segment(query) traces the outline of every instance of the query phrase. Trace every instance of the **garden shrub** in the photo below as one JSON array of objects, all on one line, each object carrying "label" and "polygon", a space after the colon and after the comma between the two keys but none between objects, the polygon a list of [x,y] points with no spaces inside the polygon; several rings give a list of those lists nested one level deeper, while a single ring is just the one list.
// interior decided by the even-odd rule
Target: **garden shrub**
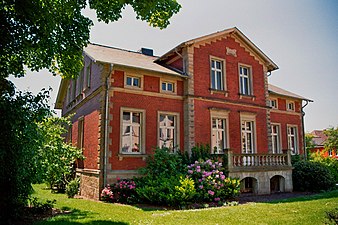
[{"label": "garden shrub", "polygon": [[188,177],[194,180],[197,194],[199,201],[208,202],[223,202],[229,199],[235,198],[239,195],[240,191],[240,182],[238,179],[234,179],[227,177],[224,173],[224,169],[221,162],[214,162],[210,159],[205,161],[195,161],[195,163],[187,166],[188,170]]},{"label": "garden shrub", "polygon": [[318,152],[311,154],[312,161],[317,162],[318,162],[324,165],[330,170],[334,177],[336,183],[338,183],[338,160],[334,158],[330,157],[327,157],[323,155],[324,154],[320,152],[316,153]]},{"label": "garden shrub", "polygon": [[47,200],[44,202],[39,201],[38,198],[34,197],[30,197],[28,200],[28,206],[31,208],[33,213],[39,214],[43,213],[52,209],[56,202],[56,200],[55,199],[51,200]]},{"label": "garden shrub", "polygon": [[74,198],[75,195],[78,194],[79,189],[80,185],[80,182],[78,178],[75,178],[75,179],[69,182],[66,187],[66,193],[69,199],[70,198]]},{"label": "garden shrub", "polygon": [[293,177],[293,182],[294,190],[299,191],[315,191],[328,190],[334,187],[335,183],[334,178],[331,172],[326,166],[322,164],[317,162],[307,161],[300,161],[294,164]]},{"label": "garden shrub", "polygon": [[131,203],[135,202],[136,192],[135,190],[136,186],[135,181],[132,179],[123,179],[117,178],[117,182],[111,185],[108,185],[102,190],[101,195],[101,199],[104,201],[116,203]]},{"label": "garden shrub", "polygon": [[180,184],[179,186],[175,186],[175,199],[178,203],[181,206],[189,204],[196,194],[195,183],[191,178],[187,178],[180,177],[180,181],[179,179]]}]

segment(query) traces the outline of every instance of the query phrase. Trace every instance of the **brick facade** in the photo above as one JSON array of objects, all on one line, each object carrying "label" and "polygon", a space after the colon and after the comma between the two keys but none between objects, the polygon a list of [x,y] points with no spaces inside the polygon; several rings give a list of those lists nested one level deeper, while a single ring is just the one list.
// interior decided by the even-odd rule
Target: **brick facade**
[{"label": "brick facade", "polygon": [[[100,190],[105,184],[114,182],[117,177],[130,178],[137,175],[137,169],[146,165],[145,160],[159,144],[159,114],[167,113],[175,115],[178,149],[189,153],[196,144],[212,144],[212,119],[215,115],[226,114],[226,136],[227,146],[235,156],[243,153],[242,122],[248,118],[252,121],[253,154],[272,154],[272,124],[280,124],[281,149],[289,149],[287,127],[291,125],[297,127],[297,142],[299,155],[303,153],[302,99],[294,95],[286,95],[269,92],[267,73],[279,68],[237,29],[235,28],[186,42],[158,58],[119,49],[92,45],[91,49],[85,50],[85,68],[91,68],[91,86],[83,91],[73,101],[68,101],[69,92],[73,90],[74,81],[62,81],[58,98],[64,115],[76,113],[73,118],[72,143],[78,146],[79,124],[83,123],[83,152],[86,158],[83,163],[83,168],[78,170],[78,174],[81,178],[81,195],[97,199]],[[280,167],[251,171],[235,171],[231,174],[243,178],[250,175],[257,180],[257,193],[268,193],[270,185],[269,180],[276,176],[281,179],[281,190],[292,191],[291,166],[284,168]],[[136,147],[140,153],[122,152],[121,144],[123,127],[121,119],[123,110],[140,112],[140,142]],[[222,62],[223,89],[212,89],[211,60],[216,60]],[[250,69],[250,94],[240,93],[240,65]],[[270,97],[278,99],[278,109],[270,108]],[[174,87],[172,91],[163,90],[164,82],[168,82]],[[294,111],[287,110],[287,104],[294,101]],[[137,83],[127,84],[127,76],[133,82],[135,77]],[[119,60],[115,62],[113,56],[117,51]],[[135,60],[130,61],[134,56]]]}]

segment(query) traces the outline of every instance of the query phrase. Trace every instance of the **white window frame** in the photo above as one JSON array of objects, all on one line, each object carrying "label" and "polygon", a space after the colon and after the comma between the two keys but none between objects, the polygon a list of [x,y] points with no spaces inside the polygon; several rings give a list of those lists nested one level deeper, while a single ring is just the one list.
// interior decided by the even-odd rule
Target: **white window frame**
[{"label": "white window frame", "polygon": [[[179,140],[180,136],[179,133],[180,125],[179,127],[180,121],[180,113],[162,111],[158,111],[158,126],[157,133],[158,141],[157,141],[159,148],[166,147],[172,152],[177,152],[177,151],[179,148],[180,141]],[[161,129],[165,129],[166,132],[169,129],[173,129],[174,131],[174,138],[173,145],[172,147],[168,146],[163,146],[161,143]],[[174,126],[161,126],[160,121],[160,116],[162,115],[169,116],[173,116],[174,118]]]},{"label": "white window frame", "polygon": [[[288,145],[288,149],[290,149],[292,155],[296,155],[299,154],[299,150],[298,127],[297,125],[287,125],[287,135]],[[293,138],[295,139],[293,139],[295,143],[294,142],[295,149],[292,149],[291,145],[292,139]],[[290,133],[290,129],[295,129],[293,134]]]},{"label": "white window frame", "polygon": [[[270,107],[273,109],[278,109],[278,99],[276,98],[271,98],[270,101]],[[272,103],[275,102],[275,104]]]},{"label": "white window frame", "polygon": [[[277,123],[272,123],[271,126],[271,133],[272,149],[272,153],[274,154],[278,154],[282,153],[281,140],[281,125]],[[277,132],[275,133],[273,128],[275,125],[276,129]],[[277,143],[275,143],[275,141],[274,136],[276,139]],[[277,146],[277,149],[275,149],[275,146]]]},{"label": "white window frame", "polygon": [[[286,102],[287,106],[286,104],[287,111],[295,111],[295,102],[293,101],[287,100]],[[290,107],[291,106],[293,107]]]},{"label": "white window frame", "polygon": [[[168,79],[162,79],[161,77],[160,82],[160,91],[161,93],[170,94],[177,94],[177,81],[173,79],[174,80]],[[172,84],[173,90],[171,91],[167,90],[168,84]],[[165,91],[162,87],[162,84],[166,83],[164,84],[166,84],[166,89]]]},{"label": "white window frame", "polygon": [[85,84],[83,86],[83,91],[87,89],[88,88],[90,88],[91,82],[91,64],[92,66],[91,62],[86,66],[85,77]]},{"label": "white window frame", "polygon": [[[225,91],[226,90],[226,86],[225,65],[225,61],[226,60],[211,56],[210,59],[210,89],[213,90]],[[216,62],[219,62],[221,66],[221,68],[220,69],[216,67]],[[221,77],[221,81],[219,83],[217,73],[219,73],[221,74],[220,79]],[[214,71],[215,81],[215,86],[213,87],[213,73]],[[221,87],[218,87],[219,86]]]},{"label": "white window frame", "polygon": [[[121,107],[120,114],[120,153],[123,154],[144,154],[145,150],[145,110],[130,108]],[[123,148],[127,146],[123,146],[123,139],[124,125],[128,125],[132,127],[134,126],[138,126],[140,130],[139,131],[141,137],[139,137],[139,142],[140,142],[138,147],[140,151],[133,151],[132,148],[128,151],[123,151]],[[132,122],[132,114],[134,113],[139,113],[140,115],[140,121],[139,125]],[[130,119],[129,123],[124,123],[123,118],[123,112],[127,112],[131,113]],[[131,139],[130,146],[133,146],[132,141],[132,132],[130,132],[130,137]]]},{"label": "white window frame", "polygon": [[[125,74],[124,77],[124,86],[125,88],[134,89],[143,89],[143,76],[139,75],[135,75]],[[139,79],[139,84],[138,86],[134,85],[133,86],[134,80],[135,79]],[[131,78],[132,79],[132,85],[128,85],[127,82],[128,78]]]},{"label": "white window frame", "polygon": [[[241,95],[245,95],[252,96],[253,94],[253,85],[252,67],[249,65],[241,64],[240,63],[238,67],[239,79],[239,92]],[[248,70],[248,74],[246,76],[243,72],[242,74],[243,68],[247,69]],[[244,81],[242,84],[242,79],[247,79],[247,87],[244,86]]]},{"label": "white window frame", "polygon": [[[210,139],[211,153],[214,154],[224,154],[224,150],[229,148],[230,144],[229,139],[229,112],[228,110],[220,109],[211,109],[210,114]],[[220,120],[224,120],[225,124],[223,125],[224,129],[223,138],[223,145],[224,147],[225,148],[223,149],[219,149],[218,146],[213,146],[213,130],[217,131],[220,129],[216,128],[216,130],[213,127],[213,120],[215,119]],[[217,147],[216,149],[214,148]]]},{"label": "white window frame", "polygon": [[[253,154],[257,153],[257,149],[256,142],[257,144],[256,135],[256,114],[250,113],[241,113],[241,125],[240,123],[241,131],[241,152],[244,154]],[[248,134],[251,134],[251,142],[250,146],[251,148],[251,152],[247,145],[244,146],[243,140],[245,140],[245,143],[247,143],[248,139]],[[246,125],[246,123],[251,123],[251,130],[247,130]],[[243,123],[245,123],[244,125],[243,127]]]},{"label": "white window frame", "polygon": [[77,78],[78,89],[77,90],[77,96],[81,95],[84,87],[84,68],[82,68],[78,77]]}]

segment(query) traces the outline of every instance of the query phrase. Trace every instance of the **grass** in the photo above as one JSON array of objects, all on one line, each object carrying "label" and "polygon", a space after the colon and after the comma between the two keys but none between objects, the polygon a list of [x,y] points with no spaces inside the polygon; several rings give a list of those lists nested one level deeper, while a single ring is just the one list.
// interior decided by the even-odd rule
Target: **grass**
[{"label": "grass", "polygon": [[147,224],[173,224],[177,225],[192,224],[286,224],[323,224],[327,221],[325,217],[325,212],[338,207],[338,190],[311,196],[297,198],[267,203],[251,203],[230,207],[212,208],[196,210],[143,210],[133,206],[106,203],[80,199],[68,199],[65,194],[52,194],[50,190],[44,189],[44,185],[35,185],[34,188],[37,192],[33,195],[41,200],[56,199],[56,208],[67,210],[71,210],[71,213],[62,215],[38,222],[33,225],[55,225],[59,224],[64,225],[106,225]]}]

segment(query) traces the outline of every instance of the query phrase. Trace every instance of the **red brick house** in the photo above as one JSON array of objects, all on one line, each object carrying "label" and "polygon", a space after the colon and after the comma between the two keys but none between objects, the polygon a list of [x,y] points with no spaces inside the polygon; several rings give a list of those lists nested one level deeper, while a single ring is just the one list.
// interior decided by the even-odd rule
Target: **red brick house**
[{"label": "red brick house", "polygon": [[310,133],[313,137],[312,141],[314,145],[314,148],[310,149],[311,152],[319,152],[323,154],[323,156],[328,157],[330,157],[338,159],[338,155],[336,150],[335,149],[331,149],[327,151],[325,151],[325,141],[326,141],[328,137],[326,136],[324,132],[326,130],[314,130],[311,132]]},{"label": "red brick house", "polygon": [[184,42],[160,57],[154,57],[151,49],[141,49],[140,53],[90,43],[84,50],[84,67],[77,80],[62,80],[55,108],[62,109],[62,116],[74,113],[73,124],[69,137],[73,144],[82,149],[86,158],[77,170],[81,180],[81,195],[98,199],[101,188],[106,184],[114,182],[117,177],[127,178],[137,175],[137,169],[145,165],[145,158],[152,153],[155,146],[167,146],[173,151],[190,151],[197,143],[210,144],[213,154],[228,154],[228,163],[229,175],[241,179],[242,191],[251,191],[258,194],[265,194],[274,191],[292,191],[292,170],[290,154],[303,154],[302,102],[308,99],[268,84],[268,75],[279,67],[269,58],[240,31],[236,28],[232,28]]}]

